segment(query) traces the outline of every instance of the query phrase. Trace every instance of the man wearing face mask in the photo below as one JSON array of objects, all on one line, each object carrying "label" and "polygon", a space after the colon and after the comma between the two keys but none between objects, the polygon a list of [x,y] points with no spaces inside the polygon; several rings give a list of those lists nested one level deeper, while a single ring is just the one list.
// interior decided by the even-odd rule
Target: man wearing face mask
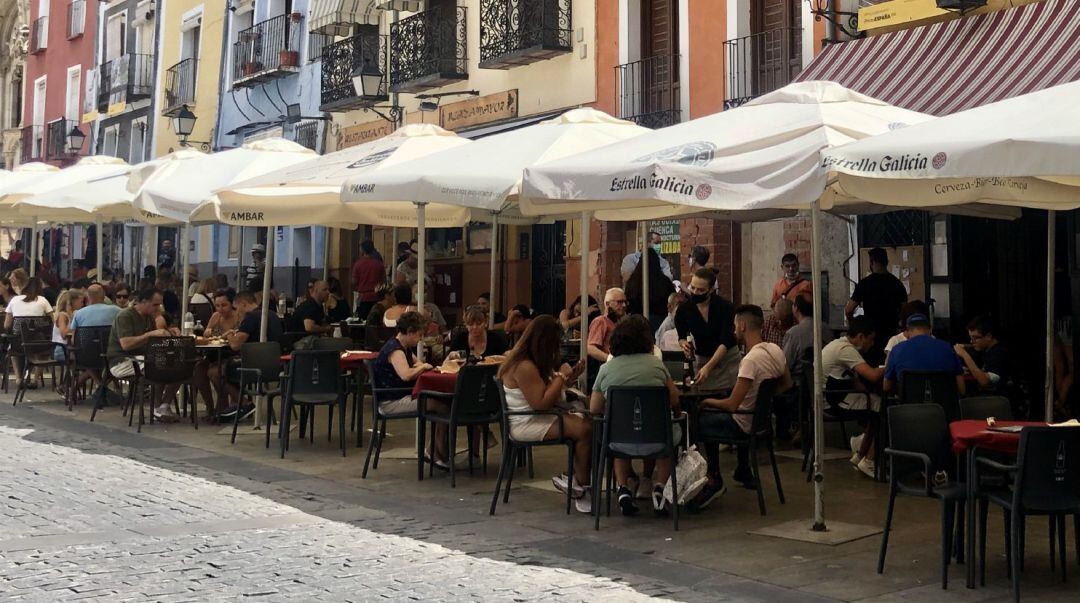
[{"label": "man wearing face mask", "polygon": [[[732,303],[713,292],[716,278],[715,273],[711,269],[703,268],[696,271],[685,289],[689,296],[688,300],[677,308],[674,319],[681,346],[687,357],[695,357],[695,365],[698,369],[694,379],[698,386],[705,389],[729,389],[735,386],[742,354],[737,346],[733,330],[734,320],[734,307]],[[687,338],[693,335],[693,345]]]},{"label": "man wearing face mask", "polygon": [[[661,270],[664,276],[670,281],[674,280],[673,274],[669,263],[661,254],[662,248],[662,244],[661,236],[655,232],[649,232],[650,247],[660,256]],[[624,257],[621,264],[620,271],[624,285],[628,281],[641,259],[641,251],[638,249]]]},{"label": "man wearing face mask", "polygon": [[619,320],[626,315],[627,301],[624,291],[619,288],[611,288],[606,291],[604,299],[605,314],[598,316],[589,323],[587,353],[590,359],[603,363],[607,361],[610,353],[609,346],[611,334]]}]

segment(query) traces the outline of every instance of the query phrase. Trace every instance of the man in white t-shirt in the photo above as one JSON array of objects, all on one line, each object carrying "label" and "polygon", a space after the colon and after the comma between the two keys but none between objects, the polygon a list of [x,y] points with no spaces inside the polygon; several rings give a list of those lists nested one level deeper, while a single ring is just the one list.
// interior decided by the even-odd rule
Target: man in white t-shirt
[{"label": "man in white t-shirt", "polygon": [[[873,348],[876,336],[875,323],[862,315],[849,320],[848,333],[825,346],[822,351],[823,371],[826,377],[826,396],[830,401],[850,410],[871,410],[874,414],[880,411],[881,397],[868,391],[883,380],[885,367],[871,367],[862,355]],[[862,435],[852,437],[849,443],[853,452],[851,462],[862,472],[873,478],[875,473],[873,440],[876,420],[870,419],[866,424]],[[840,394],[830,394],[829,390],[860,390],[854,393]]]},{"label": "man in white t-shirt", "polygon": [[[746,352],[739,363],[737,381],[729,397],[722,399],[707,398],[701,401],[701,408],[717,409],[725,412],[701,412],[699,419],[701,433],[706,436],[744,435],[751,430],[759,389],[763,381],[771,379],[779,380],[773,394],[785,391],[791,387],[792,381],[783,350],[775,344],[763,341],[762,334],[764,315],[760,306],[745,305],[735,309],[734,330],[736,339]],[[717,445],[706,445],[709,482],[689,506],[692,510],[701,510],[725,490],[719,466],[719,451]],[[748,450],[744,447],[737,447],[737,465],[733,478],[747,488],[754,484],[749,464]]]}]

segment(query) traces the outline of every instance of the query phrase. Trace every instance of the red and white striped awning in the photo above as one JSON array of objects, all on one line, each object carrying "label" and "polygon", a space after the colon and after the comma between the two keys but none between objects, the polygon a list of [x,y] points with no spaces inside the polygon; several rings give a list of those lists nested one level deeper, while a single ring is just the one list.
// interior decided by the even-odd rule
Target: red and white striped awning
[{"label": "red and white striped awning", "polygon": [[934,115],[945,115],[1080,79],[1080,0],[1047,0],[1016,8],[968,17],[830,46],[826,49],[797,77],[796,81],[829,80],[899,107]]}]

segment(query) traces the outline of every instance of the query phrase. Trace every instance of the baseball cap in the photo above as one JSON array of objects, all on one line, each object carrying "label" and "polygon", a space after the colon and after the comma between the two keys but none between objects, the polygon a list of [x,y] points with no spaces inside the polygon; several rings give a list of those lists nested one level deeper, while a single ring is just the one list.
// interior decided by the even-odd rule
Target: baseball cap
[{"label": "baseball cap", "polygon": [[265,253],[266,250],[264,245],[262,244],[256,243],[251,246],[251,251],[256,251],[260,252]]},{"label": "baseball cap", "polygon": [[906,324],[907,328],[918,327],[930,327],[930,320],[926,315],[919,313],[910,315],[907,319]]}]

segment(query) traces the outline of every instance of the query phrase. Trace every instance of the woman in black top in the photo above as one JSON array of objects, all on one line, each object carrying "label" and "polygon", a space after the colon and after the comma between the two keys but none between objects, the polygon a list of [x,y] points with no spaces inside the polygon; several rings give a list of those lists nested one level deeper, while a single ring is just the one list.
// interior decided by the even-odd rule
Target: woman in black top
[{"label": "woman in black top", "polygon": [[326,305],[327,309],[326,316],[328,323],[333,324],[339,323],[348,319],[352,313],[348,304],[345,300],[343,294],[340,281],[336,277],[331,277],[327,280],[330,296]]},{"label": "woman in black top", "polygon": [[[649,283],[649,303],[650,309],[649,316],[653,323],[653,329],[657,328],[667,314],[667,300],[669,295],[674,292],[674,284],[663,274],[659,255],[651,247],[648,251]],[[639,261],[626,284],[625,293],[628,303],[627,310],[629,314],[643,314],[643,270],[644,262]]]},{"label": "woman in black top", "polygon": [[508,349],[508,345],[504,336],[500,332],[487,330],[487,315],[482,309],[476,306],[471,306],[465,311],[464,322],[467,330],[457,332],[450,344],[450,351],[460,351],[463,357],[484,357],[505,355]]}]

